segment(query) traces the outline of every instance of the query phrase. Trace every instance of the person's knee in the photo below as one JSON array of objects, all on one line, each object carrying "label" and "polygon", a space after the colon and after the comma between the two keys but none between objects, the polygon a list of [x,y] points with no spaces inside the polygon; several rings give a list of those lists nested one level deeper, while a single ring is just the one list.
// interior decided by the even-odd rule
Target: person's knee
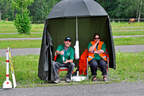
[{"label": "person's knee", "polygon": [[59,67],[57,62],[54,61],[53,63],[52,61],[53,67],[58,68]]},{"label": "person's knee", "polygon": [[52,63],[53,66],[56,66],[56,62],[54,60]]},{"label": "person's knee", "polygon": [[70,65],[73,69],[75,66],[75,64],[74,63],[70,63]]},{"label": "person's knee", "polygon": [[100,66],[105,67],[107,66],[106,62],[103,60],[100,61]]},{"label": "person's knee", "polygon": [[92,62],[90,62],[90,66],[95,67],[99,66],[98,65],[96,60],[92,60]]}]

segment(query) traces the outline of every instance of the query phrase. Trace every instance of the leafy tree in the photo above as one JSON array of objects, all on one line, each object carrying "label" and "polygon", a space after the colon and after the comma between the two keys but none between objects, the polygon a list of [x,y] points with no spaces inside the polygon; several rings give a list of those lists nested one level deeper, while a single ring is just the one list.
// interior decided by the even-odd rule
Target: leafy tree
[{"label": "leafy tree", "polygon": [[17,29],[19,33],[25,33],[29,34],[30,32],[31,27],[31,23],[29,15],[29,10],[26,8],[34,1],[32,0],[12,0],[12,4],[14,9],[16,9],[17,13],[16,14],[16,18],[14,22]]},{"label": "leafy tree", "polygon": [[144,0],[137,0],[137,13],[138,23],[140,20],[141,16],[144,16]]},{"label": "leafy tree", "polygon": [[118,2],[117,0],[94,0],[97,1],[100,5],[101,3],[101,7],[102,5],[106,11],[107,11],[111,18],[114,18],[115,16],[115,12],[114,11],[117,7],[119,3]]},{"label": "leafy tree", "polygon": [[[4,19],[8,18],[9,20],[13,20],[15,16],[15,14],[23,14],[21,13],[26,12],[29,17],[30,14],[32,21],[38,22],[36,21],[45,21],[43,20],[47,19],[48,15],[52,8],[57,2],[62,1],[60,0],[0,0],[0,10],[2,14],[2,19]],[[132,17],[140,19],[140,18],[144,18],[144,0],[94,0],[96,1],[104,7],[104,8],[108,13],[111,18],[132,18]],[[19,5],[15,6],[16,5],[12,3],[15,2],[17,5],[19,1],[20,3],[21,1],[20,7]],[[12,5],[13,5],[15,10],[12,9]],[[27,4],[24,3],[27,2]],[[28,11],[25,11],[26,10]],[[30,18],[29,19],[30,21]]]},{"label": "leafy tree", "polygon": [[56,3],[60,1],[61,0],[35,0],[33,4],[29,7],[30,13],[30,14],[32,17],[33,21],[45,21],[43,20],[47,19],[48,15],[52,8]]},{"label": "leafy tree", "polygon": [[[139,12],[140,13],[142,14],[140,14],[142,18],[143,16],[144,18],[144,0],[94,0],[100,3],[108,13],[109,14],[111,18],[127,18],[136,17],[134,18],[138,17]],[[140,3],[141,2],[143,3]]]},{"label": "leafy tree", "polygon": [[0,0],[0,5],[1,17],[2,19],[6,19],[7,18],[9,20],[13,20],[14,16],[14,12],[13,12],[11,4],[11,0]]}]

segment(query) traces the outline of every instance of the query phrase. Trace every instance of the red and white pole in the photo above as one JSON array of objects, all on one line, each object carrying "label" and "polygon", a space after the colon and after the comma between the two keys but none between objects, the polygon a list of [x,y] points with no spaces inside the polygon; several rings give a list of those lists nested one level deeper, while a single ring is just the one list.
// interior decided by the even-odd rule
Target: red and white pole
[{"label": "red and white pole", "polygon": [[9,79],[9,47],[6,51],[6,81],[4,81],[3,86],[3,88],[12,88],[12,84],[10,80]]},{"label": "red and white pole", "polygon": [[9,80],[9,48],[6,52],[6,80]]}]

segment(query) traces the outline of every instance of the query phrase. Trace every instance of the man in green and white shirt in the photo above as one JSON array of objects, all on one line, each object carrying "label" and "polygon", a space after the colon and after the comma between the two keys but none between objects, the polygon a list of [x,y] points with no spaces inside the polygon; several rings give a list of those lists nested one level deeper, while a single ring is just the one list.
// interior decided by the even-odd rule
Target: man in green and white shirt
[{"label": "man in green and white shirt", "polygon": [[74,50],[71,46],[71,38],[70,37],[66,37],[64,40],[64,44],[58,46],[56,50],[56,56],[57,54],[56,62],[54,64],[55,80],[56,78],[55,83],[58,83],[60,81],[58,73],[59,68],[62,67],[67,67],[68,68],[68,72],[66,76],[66,82],[70,82],[71,80],[72,70],[73,72],[74,66],[75,66],[73,62],[74,58]]}]

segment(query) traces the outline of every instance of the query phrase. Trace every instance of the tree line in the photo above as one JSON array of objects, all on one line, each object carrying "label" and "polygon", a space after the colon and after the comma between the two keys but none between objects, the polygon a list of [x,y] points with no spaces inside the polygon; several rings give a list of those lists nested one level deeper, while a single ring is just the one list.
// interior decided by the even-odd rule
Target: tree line
[{"label": "tree line", "polygon": [[[140,18],[144,17],[144,0],[94,0],[96,1],[106,10],[110,17],[111,18],[136,18],[140,19]],[[58,2],[62,0],[33,0],[33,1],[28,7],[30,17],[33,22],[37,22],[38,23],[39,21],[42,22],[46,19],[53,6]],[[0,0],[0,19],[6,20],[4,19],[13,20],[14,20],[18,11],[17,9],[12,6],[12,4],[13,0],[5,0]],[[18,0],[14,0],[15,1],[20,1]]]}]

